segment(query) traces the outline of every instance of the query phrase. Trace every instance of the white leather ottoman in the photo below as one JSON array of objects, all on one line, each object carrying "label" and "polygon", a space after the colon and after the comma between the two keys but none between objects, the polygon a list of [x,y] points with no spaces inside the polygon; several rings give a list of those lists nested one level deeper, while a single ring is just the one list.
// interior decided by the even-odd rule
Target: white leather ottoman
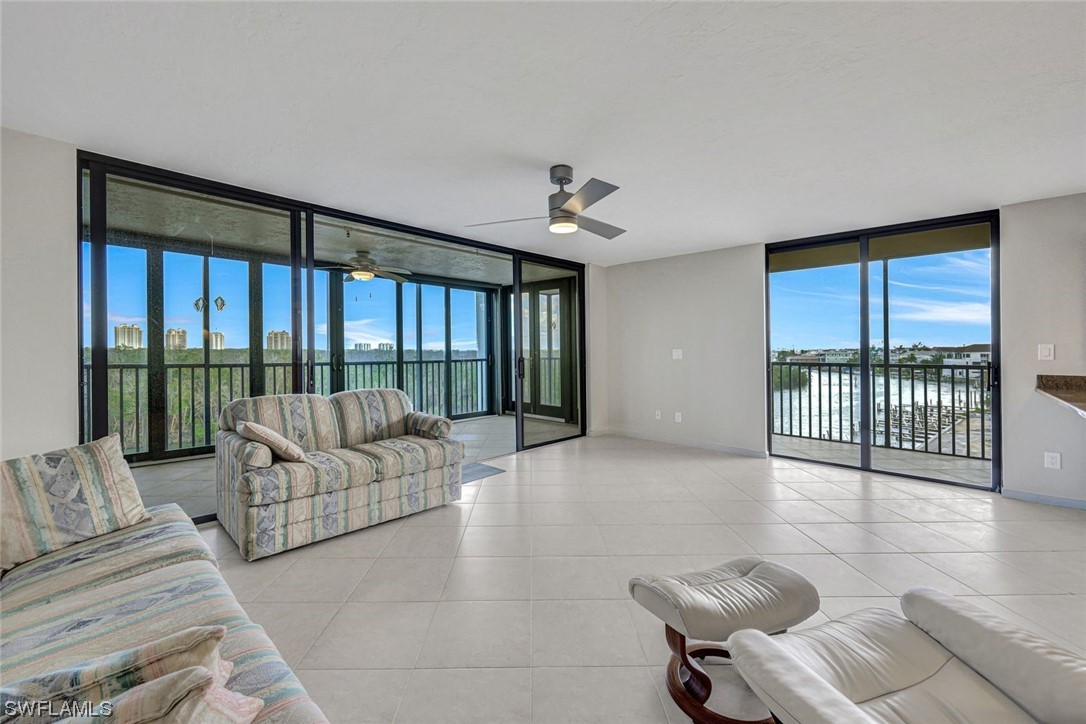
[{"label": "white leather ottoman", "polygon": [[702,724],[734,724],[738,721],[713,712],[704,706],[711,693],[711,679],[696,660],[709,656],[731,657],[723,646],[702,646],[687,650],[687,638],[724,643],[734,632],[744,629],[755,629],[768,634],[780,633],[804,621],[819,610],[820,600],[816,588],[796,571],[780,564],[746,556],[707,570],[675,575],[643,575],[632,578],[629,583],[629,591],[634,600],[664,622],[666,639],[672,655],[667,668],[667,688],[674,701],[693,721]]}]

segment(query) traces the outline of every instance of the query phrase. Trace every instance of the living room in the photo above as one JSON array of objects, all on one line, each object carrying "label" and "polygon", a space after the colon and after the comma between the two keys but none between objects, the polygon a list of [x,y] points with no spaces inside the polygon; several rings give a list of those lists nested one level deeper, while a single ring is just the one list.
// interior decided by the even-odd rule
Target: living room
[{"label": "living room", "polygon": [[[3,3],[0,457],[4,462],[0,662],[4,702],[115,708],[111,721],[721,721],[944,721],[923,700],[930,695],[971,721],[1054,721],[1082,704],[1086,556],[1086,6],[1081,3],[869,4],[447,3]],[[907,635],[926,636],[923,662],[868,689],[833,677],[834,650],[804,651],[801,637],[888,612]],[[957,616],[999,641],[1029,640],[1048,685],[1027,670],[993,672],[940,632]],[[119,661],[152,656],[181,636],[185,661],[109,679]],[[687,654],[685,638],[725,645],[735,662]],[[922,683],[951,656],[958,678],[931,695]],[[770,651],[804,663],[777,682],[765,672]],[[757,579],[780,609],[760,610],[743,587]],[[58,671],[95,684],[52,694]]]}]

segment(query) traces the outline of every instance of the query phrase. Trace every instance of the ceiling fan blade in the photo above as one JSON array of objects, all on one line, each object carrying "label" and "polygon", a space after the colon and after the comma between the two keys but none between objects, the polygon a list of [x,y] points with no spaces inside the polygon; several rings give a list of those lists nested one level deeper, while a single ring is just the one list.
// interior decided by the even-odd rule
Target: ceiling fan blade
[{"label": "ceiling fan blade", "polygon": [[376,269],[372,272],[377,276],[392,280],[399,283],[406,283],[407,279],[383,269],[379,270]]},{"label": "ceiling fan blade", "polygon": [[562,211],[575,215],[579,215],[584,210],[619,189],[619,187],[592,177],[561,207]]},{"label": "ceiling fan blade", "polygon": [[581,215],[577,217],[578,227],[584,230],[610,240],[626,232],[626,230],[620,228],[592,218]]},{"label": "ceiling fan blade", "polygon": [[488,222],[476,224],[466,225],[465,228],[477,227],[526,221],[535,220],[548,219],[548,216],[540,216],[536,217],[529,217],[492,222]]},{"label": "ceiling fan blade", "polygon": [[351,282],[355,281],[354,277],[350,274],[346,274],[343,279],[343,283]]},{"label": "ceiling fan blade", "polygon": [[412,272],[408,270],[400,268],[380,266],[380,271],[391,272],[400,275],[406,276],[410,276]]}]

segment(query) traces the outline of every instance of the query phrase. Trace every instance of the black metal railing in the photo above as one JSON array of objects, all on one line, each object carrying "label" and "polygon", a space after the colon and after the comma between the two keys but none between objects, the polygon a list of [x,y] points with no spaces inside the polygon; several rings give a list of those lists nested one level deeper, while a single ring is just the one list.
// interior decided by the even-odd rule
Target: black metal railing
[{"label": "black metal railing", "polygon": [[451,360],[451,377],[452,381],[451,394],[452,416],[485,413],[488,408],[489,395],[488,390],[489,378],[486,358],[469,358]]},{"label": "black metal railing", "polygon": [[[991,365],[967,365],[884,363],[872,362],[869,383],[871,391],[871,437],[873,446],[987,460],[991,460]],[[859,444],[861,430],[860,391],[864,384],[860,364],[820,362],[772,362],[771,369],[774,435]]]},{"label": "black metal railing", "polygon": [[[213,445],[220,411],[229,401],[250,395],[250,367],[246,364],[165,363],[165,447],[168,451]],[[403,386],[416,409],[446,416],[446,387],[450,392],[451,416],[486,413],[489,400],[489,377],[486,357],[450,360],[404,360]],[[109,431],[120,433],[125,454],[145,453],[150,450],[148,368],[146,363],[108,364]],[[396,387],[396,361],[364,361],[344,363],[344,379],[347,389]],[[264,363],[265,394],[284,394],[292,391],[291,363],[286,362]],[[85,439],[91,439],[91,364],[83,363],[83,407]],[[317,394],[330,394],[331,366],[329,362],[316,362],[313,367],[314,389]]]},{"label": "black metal railing", "polygon": [[165,363],[166,389],[166,450],[173,450],[208,446],[213,444],[218,427],[218,416],[224,405],[235,399],[249,395],[249,365],[242,364]]}]

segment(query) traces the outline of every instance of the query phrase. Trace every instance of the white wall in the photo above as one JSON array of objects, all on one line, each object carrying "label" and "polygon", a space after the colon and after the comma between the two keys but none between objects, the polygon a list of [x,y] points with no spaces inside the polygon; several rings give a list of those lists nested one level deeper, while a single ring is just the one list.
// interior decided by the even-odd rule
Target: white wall
[{"label": "white wall", "polygon": [[[1086,375],[1086,193],[1007,206],[1001,209],[1001,313],[1004,495],[1086,506],[1086,420],[1035,392],[1036,374]],[[1044,469],[1043,454],[1046,450],[1062,454],[1062,470]],[[1056,356],[1054,361],[1037,361],[1037,344],[1055,343]]]},{"label": "white wall", "polygon": [[589,435],[599,435],[609,432],[609,407],[608,370],[609,366],[608,343],[608,310],[607,299],[608,268],[589,263],[586,270],[587,295],[586,300],[586,352],[588,407],[587,429]]},{"label": "white wall", "polygon": [[0,459],[77,444],[78,440],[78,401],[77,218],[76,146],[3,128],[0,138],[0,357]]},{"label": "white wall", "polygon": [[[615,433],[762,456],[766,449],[764,246],[759,244],[609,267],[606,271],[607,303],[606,315],[607,339],[608,425]],[[671,350],[683,349],[683,360],[673,360]],[[674,422],[674,412],[682,412],[682,423]],[[662,420],[654,419],[656,409],[662,412]]]}]

